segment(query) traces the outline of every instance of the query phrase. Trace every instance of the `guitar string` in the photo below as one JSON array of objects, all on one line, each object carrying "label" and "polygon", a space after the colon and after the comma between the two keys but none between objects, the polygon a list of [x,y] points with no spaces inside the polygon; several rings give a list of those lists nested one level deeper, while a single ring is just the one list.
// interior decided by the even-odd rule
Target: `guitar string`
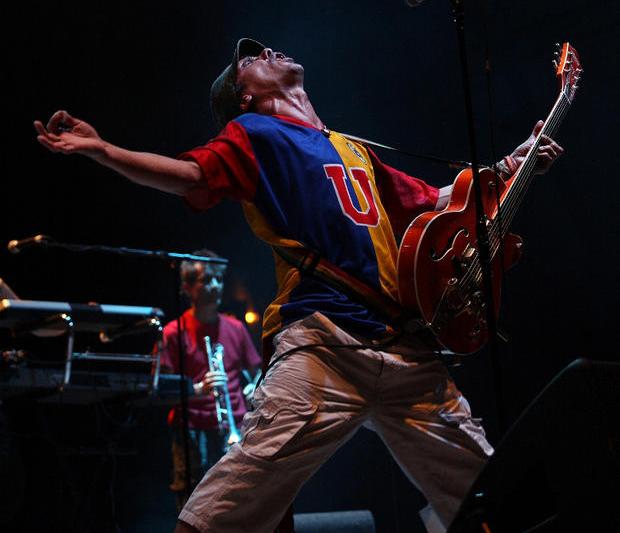
[{"label": "guitar string", "polygon": [[[551,111],[549,116],[528,155],[517,172],[515,178],[515,186],[510,188],[504,197],[504,207],[502,211],[504,215],[503,227],[508,228],[532,180],[533,174],[532,170],[536,163],[536,157],[540,143],[543,134],[548,136],[553,137],[566,114],[571,102],[566,98],[564,90],[558,98]],[[473,255],[469,266],[465,274],[458,284],[461,288],[469,288],[472,284],[479,285],[481,272],[478,249]],[[493,219],[488,228],[490,239],[491,257],[494,258],[505,235],[499,235],[498,219]],[[525,178],[521,177],[525,174]]]},{"label": "guitar string", "polygon": [[[504,210],[504,220],[508,222],[504,227],[508,227],[512,221],[517,209],[529,186],[533,177],[532,170],[536,163],[536,158],[541,136],[539,136],[515,177],[515,186],[509,190],[505,197]],[[552,137],[566,114],[568,107],[565,102],[561,100],[562,94],[553,109],[548,120],[543,127],[541,133]],[[466,274],[459,285],[471,287],[472,283],[479,285],[481,277],[481,273],[478,250],[476,250]],[[505,235],[500,235],[497,222],[493,220],[488,229],[490,237],[491,256],[493,259]],[[524,173],[526,177],[519,179]],[[557,108],[558,112],[554,114]]]},{"label": "guitar string", "polygon": [[[518,181],[522,183],[517,182],[516,190],[512,194],[510,189],[506,195],[505,205],[506,203],[509,217],[508,221],[512,222],[517,210],[523,199],[533,179],[534,175],[532,171],[536,164],[536,156],[540,143],[540,136],[535,145],[535,150],[531,151],[529,156],[522,166],[527,177]],[[568,108],[567,102],[562,102],[562,106],[558,106],[559,111],[548,123],[549,127],[544,127],[541,133],[553,137],[557,131],[559,125],[566,115]],[[503,239],[504,235],[497,235],[497,231],[494,237]]]},{"label": "guitar string", "polygon": [[[540,136],[533,149],[530,153],[532,157],[527,158],[522,166],[528,178],[519,180],[513,193],[511,188],[505,196],[504,207],[504,211],[508,216],[506,218],[510,225],[522,200],[533,179],[533,173],[531,172],[536,164],[536,153],[540,144]],[[543,126],[542,134],[553,137],[557,131],[559,125],[565,116],[568,109],[568,107],[564,102],[559,108],[559,112],[550,120],[547,127]],[[494,240],[494,244],[498,245],[505,235],[505,231],[500,232],[494,220],[491,226],[491,232]]]},{"label": "guitar string", "polygon": [[[543,128],[543,133],[553,137],[564,118],[574,98],[575,92],[575,88],[580,70],[578,59],[575,65],[574,62],[575,58],[573,53],[569,51],[570,56],[567,62],[571,65],[570,70],[570,81],[566,84],[564,84],[559,96],[555,103]],[[512,216],[516,210],[515,203],[520,204],[525,191],[528,187],[533,177],[530,173],[526,180],[519,180],[514,193],[508,192],[507,196],[510,195],[515,200],[511,202]],[[535,164],[536,160],[536,152],[530,151],[522,167],[527,167],[531,171],[531,166]],[[537,140],[539,143],[540,135]],[[567,94],[570,93],[570,98]],[[559,108],[559,112],[556,112]],[[539,145],[537,144],[537,150]]]},{"label": "guitar string", "polygon": [[[516,187],[507,192],[505,202],[510,210],[511,217],[514,216],[517,208],[520,204],[533,178],[533,174],[530,172],[536,163],[538,149],[540,145],[540,136],[536,142],[535,146],[536,150],[531,150],[522,166],[528,174],[526,179],[522,179],[516,180]],[[541,133],[551,137],[554,136],[560,123],[564,118],[568,109],[568,106],[562,95],[557,105],[558,111],[543,128]]]},{"label": "guitar string", "polygon": [[[541,137],[540,135],[517,173],[515,187],[510,189],[506,196],[505,204],[504,215],[508,223],[503,226],[508,227],[514,216],[518,207],[530,183],[533,176],[532,170],[536,162],[535,154],[537,153]],[[553,136],[564,117],[568,109],[567,101],[563,99],[562,92],[540,134]],[[466,274],[459,285],[471,286],[472,281],[478,285],[481,274],[478,249],[476,250]],[[495,219],[489,226],[489,230],[492,252],[490,256],[494,257],[503,238],[499,233]],[[518,178],[526,173],[526,178]]]},{"label": "guitar string", "polygon": [[[550,113],[526,158],[515,174],[513,184],[504,195],[502,211],[506,224],[502,224],[505,229],[509,227],[532,181],[534,175],[533,171],[537,160],[537,155],[542,135],[546,135],[553,138],[566,115],[574,97],[575,93],[574,81],[571,75],[571,84],[564,86]],[[478,249],[475,248],[469,265],[464,276],[459,280],[458,285],[461,289],[468,287],[475,283],[475,287],[479,288],[482,274]],[[496,216],[489,224],[487,230],[489,235],[491,260],[493,260],[502,243],[507,231],[501,227],[499,217]],[[445,297],[439,302],[441,306]],[[566,95],[570,90],[570,98]]]}]

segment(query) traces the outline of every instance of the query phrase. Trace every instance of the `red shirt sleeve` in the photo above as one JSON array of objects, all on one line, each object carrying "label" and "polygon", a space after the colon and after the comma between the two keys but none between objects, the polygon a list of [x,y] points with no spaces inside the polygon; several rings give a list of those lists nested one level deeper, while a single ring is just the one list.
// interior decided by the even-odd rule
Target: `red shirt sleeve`
[{"label": "red shirt sleeve", "polygon": [[373,166],[377,185],[383,205],[390,220],[395,235],[402,235],[413,219],[422,212],[434,210],[439,196],[439,190],[419,179],[408,175],[381,162],[374,152],[367,147]]},{"label": "red shirt sleeve", "polygon": [[179,155],[179,159],[193,160],[201,167],[203,179],[186,194],[185,199],[191,207],[197,210],[207,209],[217,204],[225,197],[241,200],[250,200],[254,197],[259,171],[255,155],[246,131],[238,122],[230,121],[219,135],[203,146],[192,149]]}]

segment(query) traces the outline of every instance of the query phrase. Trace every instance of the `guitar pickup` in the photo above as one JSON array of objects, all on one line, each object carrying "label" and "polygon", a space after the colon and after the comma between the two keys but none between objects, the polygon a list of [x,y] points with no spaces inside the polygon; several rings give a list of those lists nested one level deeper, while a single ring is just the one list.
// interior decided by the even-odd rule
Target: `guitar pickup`
[{"label": "guitar pickup", "polygon": [[475,253],[476,251],[477,250],[473,247],[468,245],[465,250],[463,254],[463,258],[467,259],[471,259]]}]

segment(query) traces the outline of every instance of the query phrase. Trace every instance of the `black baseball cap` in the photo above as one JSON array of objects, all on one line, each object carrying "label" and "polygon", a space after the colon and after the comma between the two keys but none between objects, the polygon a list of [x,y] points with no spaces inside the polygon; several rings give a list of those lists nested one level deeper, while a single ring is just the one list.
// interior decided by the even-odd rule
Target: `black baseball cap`
[{"label": "black baseball cap", "polygon": [[240,102],[236,84],[239,60],[248,56],[258,56],[266,47],[258,41],[248,38],[242,38],[237,42],[231,64],[227,66],[224,70],[212,84],[210,95],[211,108],[216,127],[220,130],[231,120],[238,116],[242,113],[239,106]]}]

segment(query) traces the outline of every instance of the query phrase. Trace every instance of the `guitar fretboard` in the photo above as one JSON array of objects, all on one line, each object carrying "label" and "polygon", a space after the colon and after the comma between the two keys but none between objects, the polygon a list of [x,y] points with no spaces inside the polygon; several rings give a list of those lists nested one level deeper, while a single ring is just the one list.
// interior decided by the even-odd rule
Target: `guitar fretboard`
[{"label": "guitar fretboard", "polygon": [[532,181],[537,160],[538,152],[541,142],[543,136],[554,137],[558,130],[570,107],[570,102],[562,91],[556,101],[534,143],[516,173],[510,186],[504,194],[500,202],[501,208],[502,224],[503,228],[501,232],[503,237],[510,226],[517,211],[523,200]]}]

